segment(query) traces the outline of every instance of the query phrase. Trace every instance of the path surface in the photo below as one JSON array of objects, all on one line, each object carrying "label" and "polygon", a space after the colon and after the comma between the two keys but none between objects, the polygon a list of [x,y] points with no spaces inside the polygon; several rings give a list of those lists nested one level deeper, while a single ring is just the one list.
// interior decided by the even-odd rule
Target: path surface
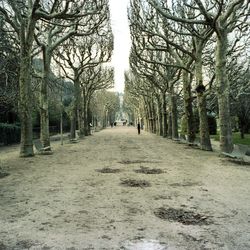
[{"label": "path surface", "polygon": [[[220,249],[245,250],[250,249],[250,198],[250,177],[249,166],[239,166],[218,157],[216,153],[200,151],[144,132],[138,137],[135,128],[118,127],[111,129],[107,129],[86,138],[76,144],[66,144],[62,146],[57,143],[52,144],[55,154],[48,156],[38,155],[34,158],[20,159],[16,150],[0,151],[1,164],[8,167],[9,176],[4,178],[0,179],[0,249],[66,249],[70,250],[87,249],[128,249],[132,250],[187,249]],[[176,221],[164,217],[164,211],[171,208],[173,212],[170,216],[175,215],[175,211],[192,211],[195,216],[189,225],[186,212],[183,217],[176,215]],[[147,167],[151,169],[160,169],[165,172],[158,174],[135,173],[141,167]],[[129,179],[145,181],[138,187],[127,187],[120,183]],[[102,173],[95,170],[104,168],[120,169],[118,173]],[[143,187],[147,180],[151,186]],[[161,215],[162,219],[155,215]]]}]

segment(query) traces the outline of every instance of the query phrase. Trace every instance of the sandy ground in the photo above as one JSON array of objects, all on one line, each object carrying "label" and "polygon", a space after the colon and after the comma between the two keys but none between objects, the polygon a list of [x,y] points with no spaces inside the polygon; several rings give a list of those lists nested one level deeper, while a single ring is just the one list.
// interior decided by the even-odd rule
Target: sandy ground
[{"label": "sandy ground", "polygon": [[[62,146],[57,142],[52,143],[54,154],[49,156],[37,155],[33,158],[19,159],[17,146],[1,149],[0,154],[1,163],[11,175],[0,179],[0,249],[65,249],[69,250],[84,249],[98,249],[155,250],[166,249],[170,250],[179,249],[220,249],[245,250],[250,249],[250,167],[237,165],[219,157],[217,152],[205,152],[143,132],[139,137],[135,128],[118,127],[104,130],[86,138],[76,144],[66,144]],[[169,219],[160,218],[156,216],[159,208],[168,209],[179,209],[201,215],[201,223],[185,225],[185,218],[180,222]],[[148,181],[151,186],[127,187],[120,183],[129,179]],[[142,167],[164,170],[159,174],[147,174],[134,172]],[[103,173],[96,171],[103,168],[117,169],[121,172],[111,173]]]}]

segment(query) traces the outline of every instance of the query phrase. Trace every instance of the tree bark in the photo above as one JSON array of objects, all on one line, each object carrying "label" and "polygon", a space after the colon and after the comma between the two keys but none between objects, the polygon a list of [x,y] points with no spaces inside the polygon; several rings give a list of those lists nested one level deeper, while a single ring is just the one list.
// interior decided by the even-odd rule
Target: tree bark
[{"label": "tree bark", "polygon": [[163,136],[163,121],[162,117],[163,119],[162,114],[162,101],[161,103],[160,98],[158,98],[158,107],[157,111],[158,115],[158,135]]},{"label": "tree bark", "polygon": [[166,138],[168,133],[167,128],[168,130],[167,121],[167,108],[166,97],[166,93],[164,93],[166,92],[162,93],[162,112],[163,122],[162,120],[163,124],[163,135],[161,135],[165,138]]},{"label": "tree bark", "polygon": [[25,157],[34,156],[33,147],[33,142],[32,119],[32,112],[30,96],[31,94],[31,63],[30,48],[24,43],[21,44],[20,65],[19,88],[20,93],[19,100],[19,113],[21,125],[21,139],[20,156]]},{"label": "tree bark", "polygon": [[[75,139],[76,137],[77,122],[78,116],[80,120],[81,118],[81,116],[79,111],[80,105],[81,100],[80,83],[78,78],[75,78],[74,81],[74,94],[73,107],[71,119],[70,140],[71,139]],[[79,123],[81,121],[78,121],[78,125]],[[80,135],[80,132],[79,133]]]},{"label": "tree bark", "polygon": [[167,117],[168,121],[167,127],[168,131],[167,137],[171,139],[172,139],[172,121],[171,110],[169,110],[168,115]]},{"label": "tree bark", "polygon": [[222,152],[232,153],[233,149],[232,133],[231,124],[230,110],[229,95],[229,83],[227,74],[226,63],[227,56],[228,40],[228,34],[226,29],[221,22],[220,24],[220,28],[217,32],[216,56],[216,76],[217,94],[219,110],[220,140],[220,147]]},{"label": "tree bark", "polygon": [[76,137],[76,120],[77,116],[75,107],[73,107],[73,108],[70,121],[70,139],[75,139]]},{"label": "tree bark", "polygon": [[[88,136],[88,123],[87,125],[88,121],[88,117],[87,112],[88,112],[87,108],[87,104],[84,100],[84,108],[83,106],[84,112],[83,111],[84,116],[83,114],[84,119],[83,117],[84,123],[84,135],[87,136]],[[105,126],[108,126],[108,118],[106,114],[106,119]]]},{"label": "tree bark", "polygon": [[179,139],[178,128],[178,116],[177,111],[176,94],[175,96],[173,85],[171,88],[171,98],[170,96],[171,102],[171,114],[172,120],[171,118],[172,124],[172,139]]},{"label": "tree bark", "polygon": [[148,132],[149,132],[149,119],[147,118],[149,118],[147,105],[146,104],[144,100],[144,107],[145,117],[144,122],[145,122],[144,126],[144,130]]},{"label": "tree bark", "polygon": [[152,103],[152,115],[153,129],[153,133],[156,134],[157,126],[156,117],[156,113],[155,104],[153,98],[153,96],[151,101]]},{"label": "tree bark", "polygon": [[20,153],[20,157],[28,157],[34,155],[33,146],[33,139],[32,114],[31,101],[30,99],[32,91],[31,90],[31,51],[33,43],[34,37],[34,33],[36,21],[30,18],[28,28],[24,20],[22,24],[21,22],[21,27],[19,36],[20,40],[20,64],[19,87],[19,105],[18,103],[21,126],[21,140]]},{"label": "tree bark", "polygon": [[200,144],[200,149],[208,151],[212,151],[212,148],[210,138],[208,122],[207,116],[206,101],[205,90],[205,86],[203,85],[202,60],[202,52],[203,44],[198,42],[196,44],[196,57],[195,66],[196,84],[197,100],[198,104],[199,120],[199,124]]},{"label": "tree bark", "polygon": [[[83,97],[83,131],[85,136],[88,136],[89,135],[89,131],[88,127],[89,129],[88,122],[88,110],[87,99],[87,95],[84,94]],[[109,126],[108,125],[108,115],[106,111],[105,120],[105,127]]]},{"label": "tree bark", "polygon": [[192,104],[191,84],[191,83],[189,80],[188,73],[187,71],[183,71],[182,74],[183,84],[184,102],[184,109],[186,118],[187,126],[187,142],[193,143],[195,139],[195,135],[194,120]]},{"label": "tree bark", "polygon": [[[82,130],[83,130],[82,127],[82,106],[81,91],[80,82],[78,77],[77,76],[74,82],[74,94],[75,100],[74,107],[75,105],[76,114],[78,122],[79,137],[82,138],[84,134]],[[77,73],[74,74],[77,75]]]},{"label": "tree bark", "polygon": [[[87,122],[88,130],[88,135],[91,135],[91,128],[90,123],[91,123],[93,127],[92,120],[92,114],[90,108],[90,104],[88,101],[87,106],[87,116],[88,124]],[[110,119],[110,126],[112,121],[113,122],[111,119],[111,116]]]},{"label": "tree bark", "polygon": [[41,82],[40,89],[40,140],[44,147],[49,147],[50,145],[49,123],[49,108],[48,93],[48,89],[50,73],[50,67],[52,55],[48,48],[44,47],[43,50],[43,62],[44,66],[43,73],[43,78]]}]

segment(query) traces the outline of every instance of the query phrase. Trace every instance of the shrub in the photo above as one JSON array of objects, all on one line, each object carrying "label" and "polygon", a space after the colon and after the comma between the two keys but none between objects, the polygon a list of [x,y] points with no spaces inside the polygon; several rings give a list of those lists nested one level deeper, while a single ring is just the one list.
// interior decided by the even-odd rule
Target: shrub
[{"label": "shrub", "polygon": [[208,121],[209,131],[210,135],[216,135],[217,133],[217,127],[216,118],[212,115],[208,114],[207,119],[208,117]]},{"label": "shrub", "polygon": [[20,142],[21,132],[20,127],[14,124],[10,124],[0,123],[0,143],[4,143],[2,144],[6,145],[14,143],[18,143]]}]

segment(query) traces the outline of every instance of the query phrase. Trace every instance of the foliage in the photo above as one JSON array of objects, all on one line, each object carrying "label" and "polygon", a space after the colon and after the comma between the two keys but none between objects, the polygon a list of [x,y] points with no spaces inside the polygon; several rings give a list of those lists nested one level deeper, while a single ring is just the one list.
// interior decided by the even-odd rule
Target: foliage
[{"label": "foliage", "polygon": [[0,78],[0,122],[5,122],[12,123],[17,120],[17,112],[18,90],[18,85],[19,63],[18,50],[15,45],[10,38],[8,33],[4,30],[3,20],[0,19]]}]

